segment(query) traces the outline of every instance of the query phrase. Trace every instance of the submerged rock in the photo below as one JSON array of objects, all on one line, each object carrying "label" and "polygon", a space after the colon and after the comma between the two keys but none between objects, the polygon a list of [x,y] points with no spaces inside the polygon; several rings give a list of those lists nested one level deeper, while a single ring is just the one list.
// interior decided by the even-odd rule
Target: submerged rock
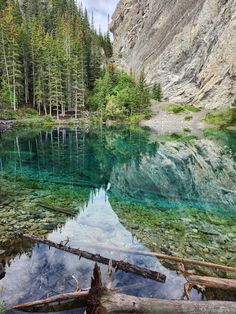
[{"label": "submerged rock", "polygon": [[[116,167],[113,171],[111,178],[111,187],[108,193],[113,208],[126,227],[147,246],[152,250],[185,257],[226,264],[234,266],[235,253],[233,241],[236,237],[235,223],[236,219],[236,200],[234,191],[236,190],[236,174],[235,163],[230,153],[225,151],[219,144],[207,139],[188,142],[169,142],[161,143],[156,154],[150,157],[143,157],[138,166],[134,163],[121,167]],[[222,187],[226,188],[230,186],[231,192],[226,194],[222,192]],[[203,273],[213,275],[214,271],[207,269]],[[133,228],[136,224],[139,228]]]},{"label": "submerged rock", "polygon": [[[37,191],[31,188],[31,182],[23,179],[18,182],[7,175],[4,176],[0,176],[0,200],[1,204],[0,211],[0,256],[2,257],[13,256],[27,249],[27,248],[33,244],[26,245],[22,242],[19,246],[19,240],[15,238],[14,233],[16,230],[20,230],[40,236],[44,236],[66,222],[67,216],[63,214],[44,209],[38,206],[39,200],[56,207],[65,203],[67,209],[75,207],[73,205],[74,199],[71,200],[71,204],[68,205],[68,196],[70,193],[69,189],[63,188],[56,186],[45,184],[38,184]],[[86,200],[84,197],[86,194],[84,190],[77,193],[75,198],[77,207],[81,206]],[[47,193],[49,188],[51,189],[51,194]],[[87,191],[87,195],[89,195],[89,191]],[[76,214],[79,211],[75,211]]]}]

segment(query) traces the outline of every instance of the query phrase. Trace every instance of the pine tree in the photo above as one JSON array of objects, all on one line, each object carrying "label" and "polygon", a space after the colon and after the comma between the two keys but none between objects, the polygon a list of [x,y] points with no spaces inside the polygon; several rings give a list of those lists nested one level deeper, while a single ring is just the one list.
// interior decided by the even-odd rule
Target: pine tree
[{"label": "pine tree", "polygon": [[157,100],[157,101],[161,102],[163,97],[162,94],[162,92],[161,85],[156,83],[153,86],[152,91],[152,95],[153,99]]},{"label": "pine tree", "polygon": [[65,83],[66,97],[68,109],[69,111],[72,110],[72,73],[72,69],[73,56],[72,47],[73,43],[72,34],[72,27],[71,23],[70,18],[68,15],[64,15],[61,20],[57,35],[57,36],[61,38],[61,41],[63,46],[61,48],[63,52],[61,55],[62,62],[65,66],[63,76]]},{"label": "pine tree", "polygon": [[108,30],[104,38],[104,51],[107,58],[110,59],[112,57],[113,53],[112,43],[111,40],[109,31]]},{"label": "pine tree", "polygon": [[104,43],[94,29],[93,22],[90,26],[88,13],[74,0],[23,0],[19,1],[11,0],[4,1],[0,0],[0,96],[1,104],[15,110],[21,105],[28,104],[38,109],[39,114],[53,114],[56,110],[58,118],[60,113],[64,116],[66,112],[75,110],[74,100],[76,99],[76,111],[86,106],[86,97],[93,89],[96,81],[101,73],[102,49],[105,50]]},{"label": "pine tree", "polygon": [[20,103],[22,95],[22,82],[23,76],[21,62],[21,52],[20,47],[18,43],[19,31],[18,18],[17,14],[13,5],[9,4],[4,11],[2,15],[1,22],[1,50],[3,62],[3,67],[1,92],[3,96],[2,100],[9,104],[14,111],[16,111],[18,106]]},{"label": "pine tree", "polygon": [[33,103],[35,107],[37,107],[39,114],[41,114],[41,110],[43,105],[44,105],[45,85],[46,85],[45,78],[45,41],[46,35],[43,30],[42,26],[35,24],[33,30],[32,28],[31,41],[31,49],[32,65],[33,87]]},{"label": "pine tree", "polygon": [[150,100],[150,95],[147,84],[146,85],[145,73],[144,69],[142,69],[137,86],[137,90],[138,104],[137,111],[140,112],[144,112],[148,107]]},{"label": "pine tree", "polygon": [[74,56],[73,63],[73,82],[72,89],[73,101],[74,105],[75,119],[79,118],[78,117],[78,110],[84,109],[85,105],[85,88],[84,73],[83,60],[82,49],[80,55],[76,56]]},{"label": "pine tree", "polygon": [[49,87],[51,92],[50,93],[50,102],[53,108],[54,106],[54,109],[55,107],[57,120],[59,120],[60,115],[60,111],[62,113],[63,110],[62,110],[65,104],[64,96],[63,91],[62,77],[59,66],[58,65],[56,57],[55,57],[52,62],[51,69],[51,74],[50,87]]}]

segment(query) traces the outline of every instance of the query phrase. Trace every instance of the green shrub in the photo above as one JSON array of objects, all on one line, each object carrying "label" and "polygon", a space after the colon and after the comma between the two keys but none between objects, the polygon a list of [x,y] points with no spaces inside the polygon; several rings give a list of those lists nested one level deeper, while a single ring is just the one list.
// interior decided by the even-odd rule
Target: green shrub
[{"label": "green shrub", "polygon": [[219,126],[220,127],[224,128],[225,127],[231,126],[236,124],[236,100],[232,103],[231,107],[223,111],[216,113],[208,113],[205,119],[206,122],[210,124],[214,124]]},{"label": "green shrub", "polygon": [[193,118],[192,115],[188,115],[186,116],[185,116],[184,120],[187,121],[189,121]]},{"label": "green shrub", "polygon": [[176,113],[177,114],[184,111],[184,108],[183,108],[179,106],[180,107],[177,107],[173,108],[173,113]]},{"label": "green shrub", "polygon": [[210,124],[214,124],[219,125],[223,123],[224,123],[225,118],[224,114],[218,114],[212,113],[208,113],[205,119],[206,122]]},{"label": "green shrub", "polygon": [[108,102],[106,106],[105,114],[107,119],[123,120],[127,114],[126,108],[119,102],[117,98],[114,95],[109,97]]},{"label": "green shrub", "polygon": [[162,89],[160,84],[155,83],[153,86],[152,91],[152,95],[153,99],[158,101],[161,102],[163,98],[163,96]]},{"label": "green shrub", "polygon": [[163,106],[162,108],[164,111],[171,112],[177,114],[183,112],[199,112],[200,110],[200,109],[192,105],[176,105],[172,104],[174,105]]},{"label": "green shrub", "polygon": [[37,110],[36,110],[32,108],[26,108],[25,111],[25,116],[29,117],[33,117],[38,116],[38,114]]},{"label": "green shrub", "polygon": [[20,118],[21,117],[17,114],[19,113],[10,109],[0,109],[0,120],[16,120]]},{"label": "green shrub", "polygon": [[68,119],[67,124],[70,125],[75,125],[77,123],[76,119],[71,117],[71,118]]},{"label": "green shrub", "polygon": [[196,107],[192,105],[184,105],[184,109],[185,111],[196,112],[200,112],[201,110],[201,109]]},{"label": "green shrub", "polygon": [[151,116],[147,114],[135,114],[137,115],[132,115],[129,120],[130,124],[137,124],[141,121],[145,119],[147,119]]},{"label": "green shrub", "polygon": [[183,106],[179,105],[167,105],[169,106],[164,106],[161,108],[165,111],[169,112],[176,113],[176,114],[184,111],[184,110]]},{"label": "green shrub", "polygon": [[102,78],[97,79],[95,83],[95,87],[93,93],[90,98],[90,108],[91,108],[100,112],[100,116],[102,120],[111,119],[125,120],[133,115],[137,115],[143,114],[147,112],[150,106],[150,93],[148,89],[147,85],[145,81],[144,71],[142,71],[138,81],[136,82],[134,78],[126,73],[122,71],[117,70],[113,65],[109,65],[106,70]]}]

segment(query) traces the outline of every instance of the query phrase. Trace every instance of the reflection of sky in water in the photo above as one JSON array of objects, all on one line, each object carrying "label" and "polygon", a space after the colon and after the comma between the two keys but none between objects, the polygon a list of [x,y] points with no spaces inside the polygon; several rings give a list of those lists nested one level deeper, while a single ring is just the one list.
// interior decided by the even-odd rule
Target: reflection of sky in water
[{"label": "reflection of sky in water", "polygon": [[[77,218],[68,221],[63,228],[50,234],[49,239],[58,242],[66,240],[68,236],[70,240],[69,245],[73,247],[78,247],[86,249],[86,242],[89,244],[87,250],[96,252],[113,259],[121,259],[162,272],[167,275],[167,279],[166,284],[157,283],[150,280],[146,280],[136,275],[118,272],[113,275],[113,285],[120,288],[123,292],[144,296],[173,299],[180,298],[183,292],[183,287],[184,279],[177,275],[176,272],[168,270],[161,265],[156,258],[152,257],[135,256],[130,254],[115,251],[93,250],[90,246],[114,246],[115,248],[136,249],[147,250],[132,234],[123,227],[117,216],[112,209],[105,192],[102,188],[95,194],[91,194],[90,200],[88,204]],[[14,304],[37,299],[59,293],[74,291],[75,286],[75,282],[71,275],[75,275],[80,281],[82,288],[88,288],[90,285],[90,280],[94,263],[60,251],[42,245],[35,246],[31,258],[24,254],[15,258],[7,269],[6,276],[0,283],[0,300],[4,300],[8,304]],[[103,280],[107,281],[107,267],[102,265],[103,276]],[[194,294],[195,299],[200,297]]]}]

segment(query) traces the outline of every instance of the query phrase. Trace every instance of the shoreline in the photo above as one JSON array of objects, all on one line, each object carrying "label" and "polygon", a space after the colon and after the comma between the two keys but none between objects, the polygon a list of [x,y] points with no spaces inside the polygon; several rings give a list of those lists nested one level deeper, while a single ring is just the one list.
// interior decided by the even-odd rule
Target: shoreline
[{"label": "shoreline", "polygon": [[[208,110],[202,109],[198,112],[190,112],[192,111],[187,112],[175,113],[165,110],[165,107],[172,105],[167,102],[159,102],[153,101],[151,108],[152,114],[150,120],[142,120],[139,126],[148,127],[159,134],[164,136],[165,135],[177,133],[183,133],[187,132],[190,134],[200,137],[202,136],[202,130],[209,128],[217,128],[217,126],[208,124],[203,120],[209,112]],[[188,115],[192,118],[187,119]]]},{"label": "shoreline", "polygon": [[[147,127],[161,136],[187,133],[199,137],[203,137],[203,130],[208,129],[220,129],[219,125],[206,123],[204,119],[210,111],[203,109],[198,112],[186,112],[176,113],[170,112],[164,109],[171,104],[169,103],[152,101],[151,112],[151,117],[148,119],[137,120],[137,122],[109,120],[103,123],[105,126],[120,125],[136,125],[142,127]],[[60,126],[77,126],[95,124],[100,124],[99,119],[95,116],[91,116],[87,115],[86,117],[81,117],[76,120],[72,117],[68,118],[62,118],[58,120],[52,117],[51,120],[46,117],[41,117],[39,116],[31,118],[25,118],[13,120],[0,120],[0,133],[7,131],[15,127],[32,127],[43,126],[47,127]],[[236,131],[236,126],[230,126],[225,129],[232,131]],[[191,119],[186,119],[187,116],[191,116]]]}]

